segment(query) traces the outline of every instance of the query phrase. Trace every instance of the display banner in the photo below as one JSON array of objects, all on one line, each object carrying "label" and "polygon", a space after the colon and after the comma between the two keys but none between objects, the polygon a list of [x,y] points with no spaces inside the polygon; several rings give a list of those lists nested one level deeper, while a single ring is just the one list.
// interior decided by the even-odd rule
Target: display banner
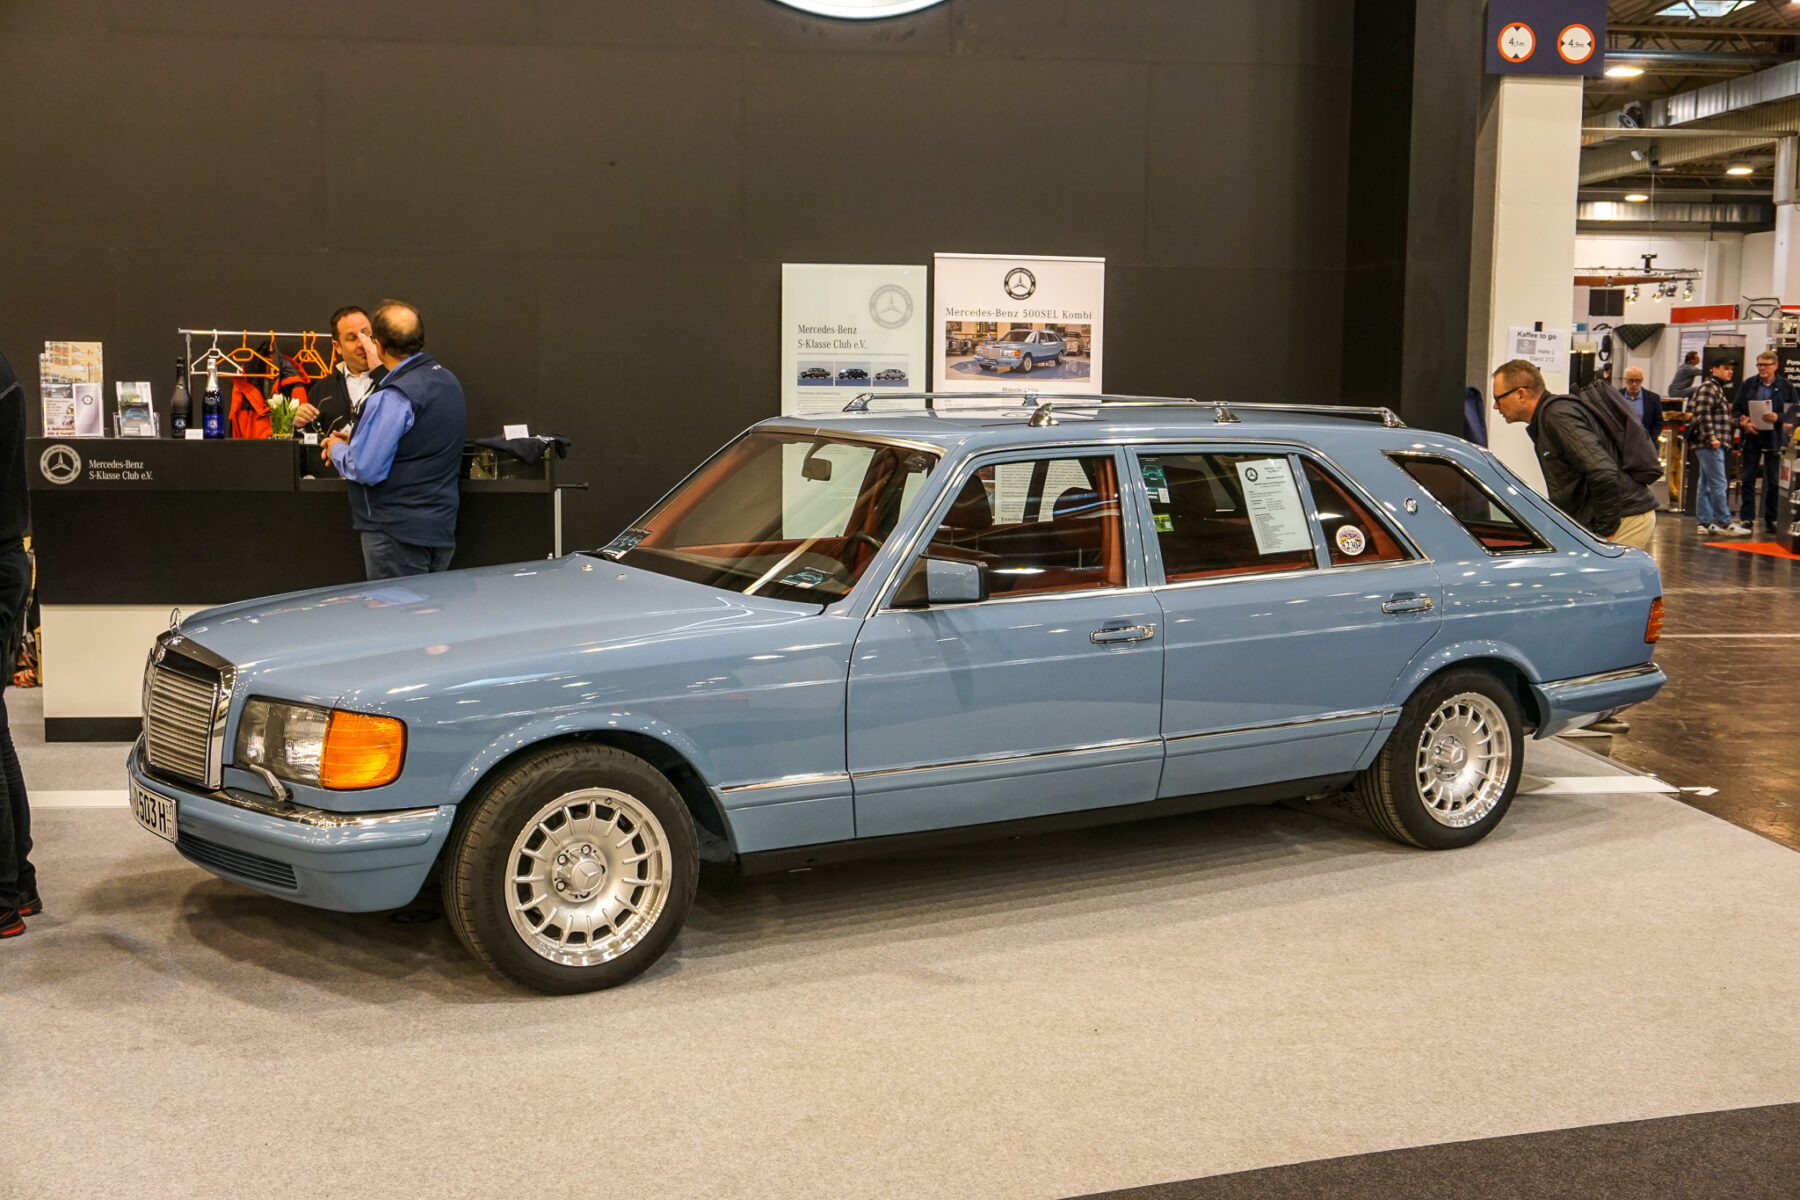
[{"label": "display banner", "polygon": [[1096,393],[1102,390],[1105,260],[1101,258],[1039,257],[976,254],[937,254],[934,261],[934,390],[951,392],[1046,393]]},{"label": "display banner", "polygon": [[782,332],[783,336],[781,410],[784,415],[817,415],[842,411],[846,404],[863,393],[923,391],[928,363],[926,355],[925,267],[834,264],[783,264]]}]

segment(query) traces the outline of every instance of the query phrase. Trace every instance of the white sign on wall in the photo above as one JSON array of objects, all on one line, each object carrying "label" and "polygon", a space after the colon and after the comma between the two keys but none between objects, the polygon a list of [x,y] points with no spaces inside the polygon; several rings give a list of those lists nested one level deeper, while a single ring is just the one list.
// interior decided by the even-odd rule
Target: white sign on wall
[{"label": "white sign on wall", "polygon": [[1095,393],[1102,390],[1105,259],[1089,258],[940,254],[935,256],[933,341],[934,391],[979,392]]},{"label": "white sign on wall", "polygon": [[1571,347],[1569,329],[1565,328],[1539,330],[1523,326],[1511,326],[1509,330],[1508,344],[1511,358],[1531,361],[1545,376],[1547,385],[1553,395],[1566,390],[1568,380],[1569,358]]},{"label": "white sign on wall", "polygon": [[847,403],[864,393],[923,391],[927,368],[925,295],[926,267],[826,264],[783,264],[782,334],[783,338],[781,408],[783,415],[817,415],[842,411]]}]

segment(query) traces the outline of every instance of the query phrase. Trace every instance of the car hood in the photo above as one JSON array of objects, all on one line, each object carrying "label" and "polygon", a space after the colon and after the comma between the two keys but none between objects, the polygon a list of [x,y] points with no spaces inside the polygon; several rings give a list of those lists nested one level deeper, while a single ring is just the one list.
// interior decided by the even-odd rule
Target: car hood
[{"label": "car hood", "polygon": [[205,610],[184,621],[178,632],[236,665],[240,678],[280,681],[279,695],[326,702],[344,694],[347,680],[365,687],[386,680],[456,682],[529,656],[634,647],[761,625],[782,624],[818,614],[818,606],[739,595],[586,555],[468,570],[281,595]]}]

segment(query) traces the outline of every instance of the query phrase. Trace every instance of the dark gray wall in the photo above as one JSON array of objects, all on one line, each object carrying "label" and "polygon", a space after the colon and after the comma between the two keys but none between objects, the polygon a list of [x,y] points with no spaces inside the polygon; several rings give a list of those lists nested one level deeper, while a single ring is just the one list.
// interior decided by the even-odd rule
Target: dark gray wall
[{"label": "dark gray wall", "polygon": [[337,304],[401,296],[424,310],[432,350],[466,382],[476,434],[513,419],[575,438],[565,477],[595,484],[571,506],[571,543],[600,543],[720,441],[777,408],[780,262],[925,262],[935,250],[1106,256],[1108,263],[1108,388],[1214,397],[1335,398],[1340,378],[1352,0],[958,0],[910,18],[858,25],[810,18],[766,0],[452,0],[407,4],[321,0],[296,6],[225,0],[0,0],[0,343],[33,388],[39,343],[51,337],[103,340],[109,380],[150,378],[164,401],[183,324],[317,328]]},{"label": "dark gray wall", "polygon": [[1485,78],[1484,71],[1486,0],[1357,0],[1355,7],[1353,94],[1349,142],[1356,185],[1349,196],[1344,307],[1344,393],[1351,403],[1393,406],[1409,424],[1461,435],[1465,385],[1485,386],[1485,372],[1469,378],[1472,271],[1485,281],[1490,264],[1472,253],[1482,208],[1476,198],[1477,136]]}]

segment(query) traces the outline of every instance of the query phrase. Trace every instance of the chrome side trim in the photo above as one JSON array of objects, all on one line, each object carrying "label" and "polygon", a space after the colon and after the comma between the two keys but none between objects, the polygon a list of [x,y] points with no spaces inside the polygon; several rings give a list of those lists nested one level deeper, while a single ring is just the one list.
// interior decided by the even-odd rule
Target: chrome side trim
[{"label": "chrome side trim", "polygon": [[1057,601],[1083,598],[1116,597],[1149,594],[1156,590],[1148,586],[1120,587],[994,596],[984,601],[901,607],[885,606],[877,610],[877,614],[898,613],[908,614],[959,609],[974,609],[1035,601]]},{"label": "chrome side trim", "polygon": [[206,798],[263,815],[314,828],[332,829],[380,827],[435,819],[440,811],[436,807],[354,814],[338,813],[292,804],[282,804],[272,799],[237,790],[223,789],[202,795]]},{"label": "chrome side trim", "polygon": [[727,795],[749,793],[792,787],[811,786],[850,782],[851,777],[845,773],[820,773],[783,777],[766,781],[728,786],[719,788],[720,793]]},{"label": "chrome side trim", "polygon": [[1634,679],[1663,673],[1661,668],[1653,662],[1636,667],[1621,669],[1535,684],[1539,690],[1551,696],[1566,691]]},{"label": "chrome side trim", "polygon": [[1167,738],[1167,744],[1172,748],[1179,744],[1188,743],[1209,739],[1253,733],[1305,727],[1371,717],[1387,717],[1399,714],[1402,709],[1394,707],[1376,709],[1354,710],[1325,714],[1315,717],[1290,721],[1244,726]]},{"label": "chrome side trim", "polygon": [[999,753],[967,759],[901,768],[891,768],[851,773],[854,781],[975,766],[1011,761],[1029,761],[1086,756],[1133,748],[1157,746],[1161,738],[1144,739],[1123,739],[1074,749],[1025,753]]}]

